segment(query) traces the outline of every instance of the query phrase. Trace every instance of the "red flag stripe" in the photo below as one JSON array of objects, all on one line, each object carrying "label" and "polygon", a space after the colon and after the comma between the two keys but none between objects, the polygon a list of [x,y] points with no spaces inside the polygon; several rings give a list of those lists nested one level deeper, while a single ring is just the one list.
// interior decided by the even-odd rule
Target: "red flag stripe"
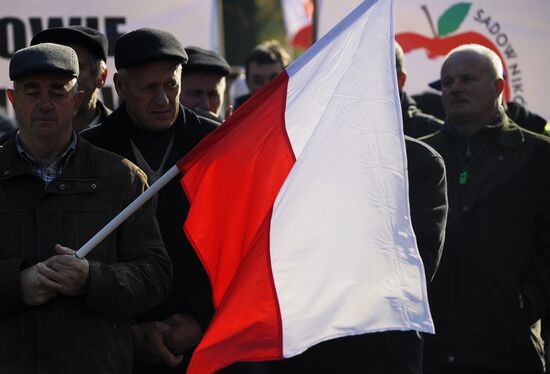
[{"label": "red flag stripe", "polygon": [[[228,121],[201,142],[196,149],[192,160],[182,159],[177,166],[185,172],[181,182],[192,204],[185,226],[185,230],[208,273],[212,284],[214,303],[217,313],[195,353],[188,372],[213,372],[234,361],[278,359],[282,357],[282,332],[279,306],[272,274],[269,252],[269,231],[272,207],[279,191],[295,161],[294,155],[286,131],[284,123],[288,76],[284,71],[280,76],[254,96],[247,105],[230,117]],[[207,359],[213,355],[217,358],[215,363]]]}]

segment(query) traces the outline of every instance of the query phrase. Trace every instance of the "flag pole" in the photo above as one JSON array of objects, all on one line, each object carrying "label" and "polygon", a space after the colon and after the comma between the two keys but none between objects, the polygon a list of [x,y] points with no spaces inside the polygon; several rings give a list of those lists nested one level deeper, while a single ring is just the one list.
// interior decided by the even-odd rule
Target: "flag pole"
[{"label": "flag pole", "polygon": [[151,198],[180,172],[176,164],[172,167],[154,183],[132,202],[97,233],[75,253],[75,256],[79,258],[83,258],[90,252],[103,240],[110,234],[131,215]]}]

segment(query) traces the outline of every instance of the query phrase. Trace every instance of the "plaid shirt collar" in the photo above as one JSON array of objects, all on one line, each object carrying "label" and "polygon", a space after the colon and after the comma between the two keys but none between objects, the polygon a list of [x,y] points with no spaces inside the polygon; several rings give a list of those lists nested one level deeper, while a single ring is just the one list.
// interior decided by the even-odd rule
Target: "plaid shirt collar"
[{"label": "plaid shirt collar", "polygon": [[27,161],[34,174],[43,180],[47,184],[56,179],[64,170],[70,158],[76,149],[77,141],[76,133],[73,130],[70,144],[66,150],[49,165],[45,166],[39,164],[21,144],[19,131],[16,135],[15,143],[18,153],[23,159]]}]

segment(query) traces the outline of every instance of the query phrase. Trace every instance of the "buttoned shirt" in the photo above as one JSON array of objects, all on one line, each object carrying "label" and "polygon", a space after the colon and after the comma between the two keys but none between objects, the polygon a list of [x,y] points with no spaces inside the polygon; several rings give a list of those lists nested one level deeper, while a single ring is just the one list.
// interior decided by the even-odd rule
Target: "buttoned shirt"
[{"label": "buttoned shirt", "polygon": [[33,158],[33,156],[26,150],[21,142],[19,131],[16,135],[16,145],[18,153],[22,158],[28,162],[34,174],[42,179],[47,184],[56,179],[64,170],[70,158],[76,149],[77,141],[76,133],[73,130],[70,145],[52,162],[46,166],[42,165]]}]

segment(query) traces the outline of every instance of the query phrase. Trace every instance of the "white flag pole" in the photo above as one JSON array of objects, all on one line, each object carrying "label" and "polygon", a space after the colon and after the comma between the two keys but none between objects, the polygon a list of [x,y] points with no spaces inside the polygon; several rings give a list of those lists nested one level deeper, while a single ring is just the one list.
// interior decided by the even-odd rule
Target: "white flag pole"
[{"label": "white flag pole", "polygon": [[180,172],[176,164],[172,167],[146,190],[131,203],[98,232],[74,254],[76,257],[83,258],[90,252],[104,239],[110,234],[131,215],[151,198]]}]

